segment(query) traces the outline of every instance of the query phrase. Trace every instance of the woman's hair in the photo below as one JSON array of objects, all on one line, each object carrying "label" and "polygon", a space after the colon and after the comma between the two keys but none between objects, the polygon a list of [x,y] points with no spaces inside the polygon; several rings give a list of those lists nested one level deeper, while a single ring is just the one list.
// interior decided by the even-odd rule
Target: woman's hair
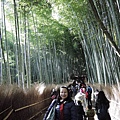
[{"label": "woman's hair", "polygon": [[[65,88],[66,89],[68,93],[68,97],[64,99],[66,100],[63,101],[71,101],[72,100],[70,94],[69,90],[67,86],[64,86],[60,87],[60,89],[63,88]],[[59,89],[59,94],[58,100],[59,102],[61,98],[60,94],[60,91]]]},{"label": "woman's hair", "polygon": [[105,95],[106,94],[102,91],[101,90],[98,94],[98,101],[100,101],[104,103],[109,101]]}]

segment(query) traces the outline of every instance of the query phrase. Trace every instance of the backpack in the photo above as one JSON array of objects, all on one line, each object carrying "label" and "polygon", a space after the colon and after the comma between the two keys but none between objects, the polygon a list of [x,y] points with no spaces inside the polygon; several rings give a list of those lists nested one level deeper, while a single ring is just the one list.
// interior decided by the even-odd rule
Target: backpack
[{"label": "backpack", "polygon": [[87,90],[88,94],[91,94],[92,92],[92,88],[89,86]]},{"label": "backpack", "polygon": [[101,120],[105,120],[108,114],[108,109],[106,105],[105,104],[101,104],[99,108],[98,109],[98,119]]},{"label": "backpack", "polygon": [[44,120],[54,120],[55,118],[55,108],[57,104],[57,103],[56,99],[54,99],[47,110],[43,119]]}]

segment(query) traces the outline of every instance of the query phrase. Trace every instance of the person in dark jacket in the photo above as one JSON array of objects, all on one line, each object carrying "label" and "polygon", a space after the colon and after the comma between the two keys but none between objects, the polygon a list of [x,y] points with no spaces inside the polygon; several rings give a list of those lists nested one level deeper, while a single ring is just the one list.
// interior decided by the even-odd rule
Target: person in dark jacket
[{"label": "person in dark jacket", "polygon": [[98,95],[95,107],[97,116],[98,118],[98,120],[111,120],[111,118],[108,111],[109,107],[109,101],[105,95],[106,94],[102,91],[101,90],[98,94]]},{"label": "person in dark jacket", "polygon": [[68,88],[66,86],[62,86],[61,88],[60,86],[60,93],[58,98],[57,103],[55,114],[55,120],[77,120],[76,107],[74,102],[70,96]]},{"label": "person in dark jacket", "polygon": [[91,89],[90,85],[87,86],[87,90],[86,93],[87,91],[87,96],[88,106],[91,105],[92,106],[91,96],[92,94],[92,87]]},{"label": "person in dark jacket", "polygon": [[76,106],[77,112],[76,110],[77,115],[77,119],[75,120],[83,120],[84,117],[84,120],[86,119],[86,116],[82,105],[81,101],[78,101],[78,104]]},{"label": "person in dark jacket", "polygon": [[[66,86],[62,86],[61,88],[60,86],[60,90],[59,93],[58,98],[53,100],[48,109],[43,119],[44,120],[46,120],[47,117],[51,108],[52,108],[53,104],[56,104],[55,111],[55,119],[53,120],[77,120],[76,107],[74,102],[70,96],[69,90]],[[56,103],[54,102],[55,100],[56,102]]]}]

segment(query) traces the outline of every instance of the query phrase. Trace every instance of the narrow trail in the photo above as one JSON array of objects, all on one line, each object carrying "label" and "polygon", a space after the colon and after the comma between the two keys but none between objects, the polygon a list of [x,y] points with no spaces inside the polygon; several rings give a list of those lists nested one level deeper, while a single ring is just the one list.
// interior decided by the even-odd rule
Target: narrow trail
[{"label": "narrow trail", "polygon": [[[109,94],[109,90],[107,94],[107,91],[106,94],[109,99],[110,102],[109,113],[111,117],[111,120],[120,120],[119,116],[120,114],[120,106],[118,101],[117,103],[114,99],[112,100],[111,101],[112,97],[108,97]],[[95,111],[95,105],[94,92],[92,94],[92,106]],[[94,120],[98,120],[97,116],[95,113]],[[74,100],[75,100],[73,96],[72,98]],[[41,115],[44,116],[44,113]],[[89,118],[85,119],[88,120],[88,119]],[[116,93],[115,96],[117,95]],[[104,89],[103,88],[103,90],[104,90]],[[93,89],[93,91],[94,91],[94,90]],[[87,107],[87,104],[86,105]],[[42,119],[41,118],[41,120],[42,120]]]},{"label": "narrow trail", "polygon": [[[110,112],[112,112],[112,110],[109,110],[110,116],[111,116],[111,120],[120,120],[118,118],[113,115],[114,114]],[[42,120],[46,111],[44,111],[41,116],[40,120]],[[95,103],[92,99],[93,108],[95,111]],[[98,120],[97,115],[95,113],[94,119],[97,120]],[[74,96],[72,99],[74,100]],[[88,119],[89,118],[85,119],[88,120]],[[114,111],[115,113],[115,110]]]}]

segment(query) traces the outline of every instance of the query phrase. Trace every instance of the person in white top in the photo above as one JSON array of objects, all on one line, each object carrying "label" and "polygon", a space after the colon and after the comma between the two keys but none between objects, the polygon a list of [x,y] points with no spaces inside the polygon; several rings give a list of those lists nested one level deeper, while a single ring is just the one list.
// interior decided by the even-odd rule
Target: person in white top
[{"label": "person in white top", "polygon": [[95,103],[98,97],[99,90],[97,88],[94,93],[94,97]]},{"label": "person in white top", "polygon": [[[86,98],[86,94],[83,92],[82,91],[80,88],[80,92],[78,92],[75,96],[75,103],[77,106],[78,101],[82,101],[81,102],[83,106],[85,112],[86,111],[87,105]],[[83,87],[82,89],[84,89]]]}]

